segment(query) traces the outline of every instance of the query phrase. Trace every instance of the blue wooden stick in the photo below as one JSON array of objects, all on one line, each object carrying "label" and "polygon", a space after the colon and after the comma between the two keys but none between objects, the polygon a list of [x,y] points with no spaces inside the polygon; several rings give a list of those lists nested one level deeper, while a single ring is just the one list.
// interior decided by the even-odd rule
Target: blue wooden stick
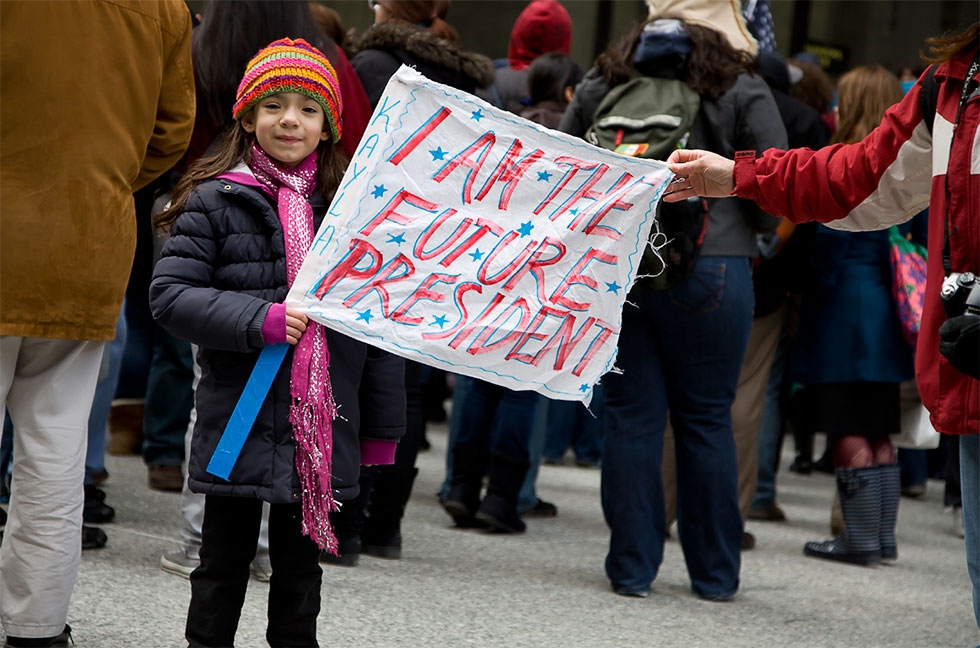
[{"label": "blue wooden stick", "polygon": [[207,468],[208,473],[227,480],[238,458],[263,403],[285,357],[290,345],[285,342],[264,347],[248,380],[241,396],[221,437]]}]

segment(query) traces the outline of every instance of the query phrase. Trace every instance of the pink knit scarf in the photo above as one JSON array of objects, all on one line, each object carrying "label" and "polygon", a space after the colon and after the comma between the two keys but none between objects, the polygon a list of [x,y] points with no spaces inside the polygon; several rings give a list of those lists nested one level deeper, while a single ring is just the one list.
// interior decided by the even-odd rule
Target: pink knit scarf
[{"label": "pink knit scarf", "polygon": [[[337,416],[328,371],[330,358],[324,326],[310,320],[293,353],[290,388],[291,398],[289,418],[295,441],[295,462],[302,490],[303,532],[321,548],[337,554],[337,541],[330,523],[329,513],[340,509],[332,494],[332,421]],[[313,212],[308,200],[316,185],[318,168],[316,150],[295,168],[286,167],[270,157],[258,146],[253,145],[250,167],[258,181],[277,197],[279,219],[283,226],[288,286],[292,285],[315,235]]]}]

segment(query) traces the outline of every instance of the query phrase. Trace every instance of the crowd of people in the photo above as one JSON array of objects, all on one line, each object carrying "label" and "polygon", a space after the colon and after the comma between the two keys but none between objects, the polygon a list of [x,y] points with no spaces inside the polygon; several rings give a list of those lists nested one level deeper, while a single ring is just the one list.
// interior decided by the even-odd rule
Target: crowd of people
[{"label": "crowd of people", "polygon": [[[445,480],[437,496],[455,527],[520,534],[528,516],[557,517],[559,507],[535,492],[538,465],[571,463],[601,471],[601,506],[611,535],[604,568],[614,593],[633,598],[649,595],[674,521],[695,597],[728,601],[740,590],[741,554],[756,545],[745,520],[786,522],[775,484],[783,438],[791,434],[797,454],[791,470],[834,472],[837,489],[831,540],[806,543],[807,556],[862,565],[898,560],[897,516],[901,494],[921,495],[926,454],[893,447],[909,391],[945,438],[933,460],[947,476],[947,502],[961,517],[975,616],[980,621],[980,281],[980,181],[975,158],[980,129],[977,58],[980,23],[929,43],[928,68],[905,79],[879,65],[858,66],[833,83],[812,60],[785,60],[753,28],[738,1],[648,0],[649,13],[584,70],[571,57],[572,21],[559,0],[530,0],[514,23],[505,60],[467,50],[448,20],[449,0],[372,0],[373,27],[349,32],[327,2],[211,1],[197,17],[179,0],[142,4],[5,2],[2,27],[3,201],[0,387],[7,413],[1,452],[0,615],[8,646],[61,646],[69,643],[68,605],[82,550],[105,546],[115,511],[105,498],[105,453],[143,454],[149,488],[180,492],[183,547],[161,557],[161,569],[191,580],[185,636],[191,646],[232,646],[250,577],[270,581],[267,638],[271,646],[316,646],[322,565],[356,566],[361,553],[398,560],[406,543],[401,531],[429,421],[446,417],[442,404],[451,395]],[[670,80],[694,99],[690,126],[664,159],[675,175],[661,208],[699,217],[686,267],[656,276],[642,266],[623,307],[616,366],[598,385],[589,408],[407,361],[326,327],[284,301],[386,85],[401,65],[547,127],[594,142],[595,119],[610,92],[639,77]],[[286,354],[233,468],[220,478],[208,466],[260,356],[276,346]],[[892,288],[892,242],[896,236],[928,246],[928,267],[920,332],[914,345],[904,338]],[[813,461],[813,435],[827,435],[827,458]],[[97,54],[102,75],[77,84],[94,63],[77,52]],[[48,126],[40,131],[12,127],[40,116]],[[39,214],[59,235],[40,238]],[[42,101],[55,88],[62,101]]]}]

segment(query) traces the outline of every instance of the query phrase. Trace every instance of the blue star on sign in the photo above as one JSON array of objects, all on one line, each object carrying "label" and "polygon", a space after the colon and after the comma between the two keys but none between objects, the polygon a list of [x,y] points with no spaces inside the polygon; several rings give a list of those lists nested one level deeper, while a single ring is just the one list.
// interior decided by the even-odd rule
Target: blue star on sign
[{"label": "blue star on sign", "polygon": [[534,227],[529,221],[522,223],[520,227],[517,231],[520,233],[521,237],[529,236]]},{"label": "blue star on sign", "polygon": [[474,261],[480,261],[484,255],[485,254],[478,249],[476,249],[472,252],[467,255],[471,257],[472,257]]},{"label": "blue star on sign", "polygon": [[580,210],[577,208],[572,208],[574,209],[570,209],[569,211],[573,216],[577,216]]},{"label": "blue star on sign", "polygon": [[547,171],[538,171],[538,181],[550,182],[552,174]]},{"label": "blue star on sign", "polygon": [[370,309],[360,312],[356,319],[364,321],[366,323],[370,323],[371,318],[373,317]]},{"label": "blue star on sign", "polygon": [[587,393],[591,387],[587,384],[584,384],[580,385],[579,390],[584,393]]},{"label": "blue star on sign", "polygon": [[612,292],[617,294],[621,288],[615,281],[611,283],[607,282],[606,284],[607,288],[607,292]]},{"label": "blue star on sign", "polygon": [[382,197],[387,190],[384,185],[375,185],[374,189],[371,193],[374,198],[378,198]]},{"label": "blue star on sign", "polygon": [[438,325],[441,330],[447,322],[447,316],[443,315],[434,316],[434,321],[429,325]]},{"label": "blue star on sign", "polygon": [[405,233],[401,233],[397,235],[389,234],[389,238],[387,242],[390,243],[395,244],[399,246],[403,243],[405,243]]},{"label": "blue star on sign", "polygon": [[429,151],[433,158],[433,161],[443,161],[448,152],[442,150],[441,146]]},{"label": "blue star on sign", "polygon": [[482,118],[486,116],[483,114],[481,109],[477,109],[477,110],[472,112],[471,114],[471,118],[479,123]]}]

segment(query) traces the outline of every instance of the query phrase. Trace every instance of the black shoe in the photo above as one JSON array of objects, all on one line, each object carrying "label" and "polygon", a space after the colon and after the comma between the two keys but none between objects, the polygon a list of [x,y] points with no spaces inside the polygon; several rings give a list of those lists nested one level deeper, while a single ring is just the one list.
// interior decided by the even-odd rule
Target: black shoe
[{"label": "black shoe", "polygon": [[813,470],[829,474],[835,474],[835,470],[831,456],[830,458],[830,453],[825,453],[822,458],[812,465]]},{"label": "black shoe", "polygon": [[530,509],[521,515],[525,517],[532,517],[549,518],[556,517],[558,513],[556,505],[538,498],[534,506]]},{"label": "black shoe", "polygon": [[515,505],[510,501],[488,492],[474,518],[487,524],[493,531],[503,533],[525,533],[526,525],[517,513]]},{"label": "black shoe", "polygon": [[10,648],[43,648],[69,646],[69,642],[74,646],[74,642],[71,635],[71,630],[70,626],[66,624],[64,630],[58,635],[53,637],[37,638],[25,638],[10,636],[7,637],[5,647]]},{"label": "black shoe", "polygon": [[83,525],[81,533],[81,545],[83,550],[92,549],[99,549],[104,547],[107,543],[107,536],[99,527],[91,527]]},{"label": "black shoe", "polygon": [[114,519],[115,513],[114,509],[104,502],[106,496],[104,491],[91,485],[84,485],[84,492],[85,494],[83,512],[83,521],[88,523],[101,524],[110,522]]}]

